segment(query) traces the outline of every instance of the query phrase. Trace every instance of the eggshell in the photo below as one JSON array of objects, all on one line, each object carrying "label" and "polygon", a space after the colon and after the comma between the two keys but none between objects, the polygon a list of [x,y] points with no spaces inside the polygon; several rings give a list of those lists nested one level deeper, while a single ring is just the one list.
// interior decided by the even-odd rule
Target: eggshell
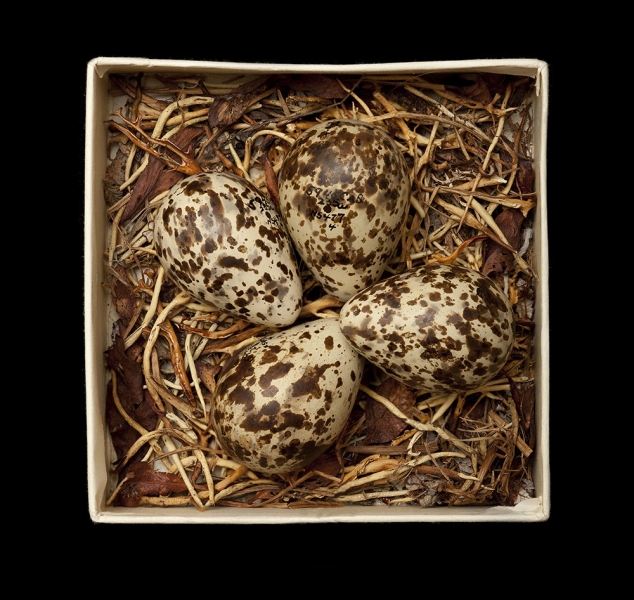
[{"label": "eggshell", "polygon": [[327,293],[343,301],[359,291],[378,281],[399,242],[409,207],[410,181],[404,157],[389,135],[382,129],[359,121],[347,120],[330,120],[314,126],[303,133],[290,148],[279,174],[280,210],[301,257]]},{"label": "eggshell", "polygon": [[276,208],[254,185],[244,179],[228,173],[210,172],[187,177],[174,186],[159,208],[154,229],[154,239],[161,264],[178,287],[193,297],[250,322],[272,326],[288,326],[296,321],[302,306],[302,285],[292,243]]},{"label": "eggshell", "polygon": [[514,341],[514,317],[508,297],[491,279],[468,267],[433,263],[388,278],[356,295],[345,303],[340,312],[341,330],[354,347],[371,362],[402,383],[423,391],[437,393],[468,391],[482,385],[499,373],[509,357]]},{"label": "eggshell", "polygon": [[342,432],[355,402],[362,375],[364,360],[349,344],[341,332],[337,319],[324,319],[300,324],[262,339],[228,360],[219,376],[212,406],[212,425],[222,448],[236,461],[256,471],[268,474],[294,471],[306,466],[327,450]]}]

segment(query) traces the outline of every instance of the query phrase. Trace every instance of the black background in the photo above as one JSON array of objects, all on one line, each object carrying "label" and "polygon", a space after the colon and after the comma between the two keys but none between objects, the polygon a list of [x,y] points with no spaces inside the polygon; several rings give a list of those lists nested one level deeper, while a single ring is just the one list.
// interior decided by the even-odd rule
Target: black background
[{"label": "black background", "polygon": [[[90,25],[76,42],[70,34],[71,49],[65,49],[60,71],[53,74],[51,83],[66,91],[56,117],[65,119],[64,143],[70,143],[69,166],[64,170],[71,183],[64,194],[63,221],[69,232],[56,242],[66,258],[64,278],[83,280],[83,210],[85,89],[87,62],[98,56],[136,56],[149,58],[269,63],[318,63],[339,64],[474,59],[537,58],[550,64],[550,83],[548,153],[548,184],[550,189],[556,169],[551,168],[561,142],[564,110],[559,102],[567,75],[564,61],[540,35],[541,41],[517,34],[491,32],[483,22],[464,35],[453,32],[450,21],[444,34],[439,23],[416,32],[402,30],[387,35],[381,29],[410,27],[406,17],[384,23],[371,35],[338,27],[309,28],[310,17],[306,12],[295,27],[286,28],[264,17],[259,29],[246,30],[238,23],[220,35],[214,31],[227,29],[220,21],[189,23],[190,36],[177,35],[177,14],[168,34],[149,33],[157,28],[139,23],[123,35],[112,17],[107,28],[92,35]],[[552,517],[542,524],[480,523],[324,524],[253,526],[215,525],[201,531],[190,526],[93,524],[88,513],[85,467],[85,396],[83,354],[83,312],[82,285],[63,303],[72,309],[64,328],[74,349],[67,372],[75,385],[71,399],[74,418],[73,476],[65,484],[61,507],[64,525],[79,533],[91,548],[105,548],[104,544],[121,540],[160,540],[166,535],[181,535],[188,540],[180,549],[203,544],[202,557],[228,551],[223,540],[230,536],[252,559],[284,546],[283,554],[312,552],[316,542],[325,544],[329,565],[324,575],[331,576],[351,560],[389,562],[396,568],[414,550],[421,560],[431,560],[439,554],[456,559],[463,555],[495,562],[510,559],[525,565],[530,556],[520,556],[532,544],[545,544],[557,525],[563,525],[557,453],[552,445]],[[551,403],[557,405],[557,371],[552,368]],[[551,435],[560,422],[555,407],[551,413]],[[551,241],[559,217],[549,215]],[[556,322],[554,299],[551,292],[551,323]],[[475,577],[487,577],[473,564]],[[550,337],[553,347],[558,345],[554,330]],[[552,265],[556,264],[554,248],[550,249]],[[186,551],[183,557],[197,555]],[[146,558],[153,563],[155,556]]]}]

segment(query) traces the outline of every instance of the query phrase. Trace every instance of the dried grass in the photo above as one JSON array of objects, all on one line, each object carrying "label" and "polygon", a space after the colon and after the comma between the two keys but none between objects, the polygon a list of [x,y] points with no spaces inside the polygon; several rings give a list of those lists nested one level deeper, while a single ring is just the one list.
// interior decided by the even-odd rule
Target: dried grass
[{"label": "dried grass", "polygon": [[[112,78],[112,94],[121,107],[110,120],[110,162],[104,187],[110,231],[105,257],[109,281],[103,283],[112,296],[112,345],[106,354],[109,373],[107,417],[115,452],[108,503],[129,506],[197,506],[201,511],[213,505],[253,508],[337,507],[346,504],[421,505],[512,505],[532,492],[531,456],[536,444],[533,422],[533,308],[534,287],[532,221],[536,201],[532,173],[532,81],[508,76],[466,75],[341,77],[307,76],[215,80],[197,76],[141,75]],[[240,173],[275,200],[275,177],[293,140],[319,120],[351,117],[386,128],[398,143],[411,170],[413,185],[407,228],[386,276],[433,261],[462,263],[487,274],[501,285],[513,303],[517,326],[515,347],[499,378],[472,392],[436,397],[417,393],[414,406],[398,408],[398,390],[388,398],[377,392],[385,376],[368,366],[349,425],[331,451],[301,472],[266,477],[238,465],[218,447],[208,425],[215,378],[229,355],[275,330],[246,323],[178,293],[158,263],[152,243],[152,224],[158,206],[173,183],[186,174],[214,170]],[[302,319],[336,317],[341,303],[325,295],[305,268]],[[370,402],[377,402],[402,423],[401,432],[387,443],[366,444]],[[201,130],[186,137],[185,148],[172,142],[190,126]],[[499,215],[512,210],[515,230]]]}]

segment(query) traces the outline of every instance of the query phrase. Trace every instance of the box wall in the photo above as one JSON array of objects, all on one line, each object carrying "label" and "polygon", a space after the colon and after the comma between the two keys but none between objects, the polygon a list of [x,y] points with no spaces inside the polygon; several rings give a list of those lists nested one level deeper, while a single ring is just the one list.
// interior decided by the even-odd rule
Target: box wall
[{"label": "box wall", "polygon": [[[98,58],[89,63],[87,73],[85,193],[85,317],[89,511],[92,519],[99,522],[226,523],[246,524],[251,523],[445,521],[541,521],[548,518],[550,509],[550,480],[548,442],[549,371],[548,304],[548,263],[546,197],[546,146],[548,69],[546,64],[538,60],[417,62],[383,65],[259,65],[235,63],[214,63],[187,61],[156,61],[140,58]],[[298,509],[291,511],[264,508],[246,509],[219,507],[200,512],[193,508],[125,508],[106,507],[108,473],[109,441],[106,437],[105,410],[106,382],[103,354],[109,342],[105,316],[108,308],[102,283],[105,279],[103,255],[107,228],[102,183],[106,167],[106,121],[109,117],[108,74],[139,71],[258,74],[275,72],[348,73],[378,72],[423,74],[434,71],[484,71],[537,77],[538,95],[535,111],[535,175],[539,201],[535,221],[535,245],[538,249],[537,268],[540,279],[537,285],[536,312],[537,405],[538,443],[534,464],[534,480],[537,498],[524,501],[513,507],[437,507],[430,509],[407,507],[352,506],[340,509]]]},{"label": "box wall", "polygon": [[89,465],[88,470],[89,510],[94,520],[104,507],[106,484],[108,477],[106,457],[105,396],[106,384],[103,354],[107,338],[106,323],[106,296],[102,287],[104,279],[103,256],[107,226],[106,221],[102,182],[105,174],[107,133],[105,123],[107,117],[108,79],[95,77],[93,67],[89,65],[87,77],[86,116],[86,141],[85,186],[86,202],[84,219],[86,232],[84,254],[86,263],[84,280],[85,294],[86,378],[88,444],[87,448]]},{"label": "box wall", "polygon": [[545,66],[539,69],[537,77],[539,100],[536,111],[535,144],[535,166],[536,188],[538,195],[538,209],[536,213],[535,226],[536,246],[539,250],[536,269],[539,277],[536,286],[536,307],[535,324],[538,335],[535,340],[536,372],[536,420],[539,425],[537,432],[537,447],[534,465],[534,476],[536,484],[536,494],[543,499],[543,518],[548,519],[550,512],[549,405],[550,358],[549,321],[549,268],[547,202],[547,137],[548,115],[548,70]]}]

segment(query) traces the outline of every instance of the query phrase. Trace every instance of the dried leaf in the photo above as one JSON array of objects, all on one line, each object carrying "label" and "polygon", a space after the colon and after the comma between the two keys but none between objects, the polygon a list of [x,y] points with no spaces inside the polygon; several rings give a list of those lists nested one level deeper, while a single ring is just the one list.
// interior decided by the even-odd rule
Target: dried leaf
[{"label": "dried leaf", "polygon": [[[150,156],[146,167],[139,177],[133,189],[132,193],[121,218],[121,222],[124,223],[137,214],[142,208],[146,200],[150,200],[161,193],[169,189],[184,177],[183,174],[170,168],[158,158]],[[183,152],[189,154],[192,150],[194,142],[205,130],[195,127],[185,127],[171,137],[170,141]],[[176,160],[176,155],[168,151],[169,155]]]},{"label": "dried leaf", "polygon": [[277,176],[270,161],[266,155],[264,155],[265,178],[266,186],[272,201],[277,208],[279,208],[279,193]]},{"label": "dried leaf", "polygon": [[[365,440],[366,444],[390,442],[400,434],[407,426],[403,420],[397,417],[381,404],[372,399],[368,398],[366,404],[366,422],[367,434]],[[389,400],[406,415],[410,408],[414,406],[416,399],[415,390],[389,377],[387,380],[377,387],[376,392]]]},{"label": "dried leaf", "polygon": [[[156,414],[146,397],[146,393],[143,388],[144,384],[142,365],[128,355],[136,351],[134,347],[125,352],[123,339],[119,333],[106,353],[106,361],[108,366],[116,371],[118,375],[116,392],[123,410],[136,422],[146,429],[150,430],[154,428],[156,421]],[[130,426],[120,413],[114,401],[112,385],[112,379],[108,385],[106,401],[106,420],[111,434],[117,457],[122,458],[140,435],[135,429]]]},{"label": "dried leaf", "polygon": [[525,429],[531,428],[530,427],[534,417],[535,403],[535,387],[533,382],[525,384],[518,384],[512,387],[512,396],[518,407],[522,420],[522,424]]},{"label": "dried leaf", "polygon": [[[119,383],[130,392],[130,402],[126,405],[122,400],[122,404],[126,410],[135,410],[143,401],[143,394],[144,378],[141,364],[128,356],[124,346],[124,341],[121,335],[117,334],[112,345],[108,349],[106,353],[106,364],[112,369],[116,370],[120,376]],[[133,348],[127,351],[132,352]]]},{"label": "dried leaf", "polygon": [[258,504],[262,501],[267,501],[273,498],[278,494],[277,490],[259,490],[248,500],[247,505]]},{"label": "dried leaf", "polygon": [[120,200],[125,194],[120,188],[124,182],[125,168],[127,160],[126,154],[119,148],[116,153],[114,158],[107,167],[103,182],[105,199],[108,205],[111,206]]},{"label": "dried leaf", "polygon": [[[106,421],[116,455],[118,459],[122,459],[127,453],[130,448],[138,438],[139,434],[128,424],[118,410],[114,402],[112,392],[112,382],[109,382],[107,389],[106,404]],[[122,392],[121,386],[118,391],[119,397]]]},{"label": "dried leaf", "polygon": [[126,327],[134,315],[137,299],[135,294],[131,285],[124,283],[126,276],[126,271],[121,266],[117,266],[115,269],[121,278],[113,277],[111,285],[111,291],[115,309]]},{"label": "dried leaf", "polygon": [[[341,473],[341,466],[337,455],[333,452],[329,452],[318,457],[309,467],[310,470],[316,470],[331,476],[334,477],[339,477]],[[317,487],[326,486],[333,481],[327,477],[316,475],[315,477],[308,480],[305,485],[308,489],[313,489]]]},{"label": "dried leaf", "polygon": [[[510,251],[493,241],[487,240],[485,259],[482,271],[484,275],[489,276],[494,273],[502,273],[512,270],[514,263],[513,255]],[[520,210],[512,208],[507,208],[502,210],[495,220],[511,246],[517,251],[521,240],[521,227],[524,220],[524,216]]]},{"label": "dried leaf", "polygon": [[215,99],[209,110],[208,117],[208,123],[211,128],[230,125],[236,122],[246,111],[253,102],[256,97],[267,89],[269,77],[265,76],[238,87],[231,93],[219,96]]},{"label": "dried leaf", "polygon": [[216,376],[220,371],[222,367],[219,365],[212,365],[208,362],[203,360],[197,360],[195,363],[196,371],[202,382],[211,393],[215,393],[216,383]]},{"label": "dried leaf", "polygon": [[493,96],[486,81],[479,73],[476,80],[472,85],[466,86],[446,86],[449,90],[471,99],[478,101],[485,105],[491,102]]},{"label": "dried leaf", "polygon": [[280,84],[288,86],[292,90],[301,91],[326,99],[337,99],[344,98],[347,93],[335,78],[319,74],[295,74],[284,76],[280,80]]},{"label": "dried leaf", "polygon": [[532,192],[534,188],[535,173],[531,162],[521,158],[518,163],[517,183],[521,192],[528,194]]},{"label": "dried leaf", "polygon": [[138,462],[130,466],[126,474],[128,481],[121,490],[117,498],[117,504],[121,506],[134,507],[138,505],[141,496],[164,496],[174,493],[185,492],[187,488],[182,478],[179,474],[154,471],[148,462]]},{"label": "dried leaf", "polygon": [[[110,74],[110,80],[112,85],[117,87],[131,98],[136,99],[138,93],[137,86],[141,83],[138,75],[136,76],[134,86],[126,77],[113,74]],[[143,92],[142,97],[143,103],[152,108],[160,112],[161,112],[171,103],[164,100],[157,99],[150,95]]]},{"label": "dried leaf", "polygon": [[504,94],[506,87],[506,76],[502,74],[488,73],[479,73],[474,83],[470,85],[458,86],[448,85],[447,89],[453,92],[476,101],[484,105],[488,105],[493,99],[496,94]]}]

